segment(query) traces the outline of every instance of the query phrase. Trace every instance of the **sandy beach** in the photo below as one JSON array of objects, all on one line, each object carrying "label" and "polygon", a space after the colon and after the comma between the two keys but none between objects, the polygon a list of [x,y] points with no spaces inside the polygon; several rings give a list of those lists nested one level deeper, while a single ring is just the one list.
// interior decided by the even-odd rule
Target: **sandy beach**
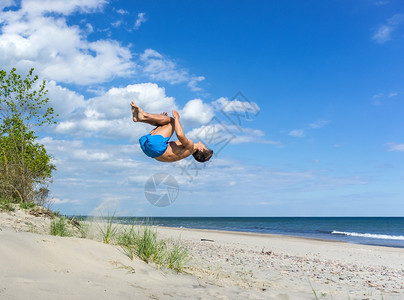
[{"label": "sandy beach", "polygon": [[169,270],[165,272],[138,259],[130,260],[119,246],[104,244],[98,241],[74,237],[59,237],[48,235],[51,220],[43,216],[35,217],[20,209],[13,212],[0,212],[0,299],[214,299],[316,299],[404,299],[404,249],[350,244],[340,242],[316,240],[284,236],[170,228],[158,228],[161,238],[181,239],[182,243],[187,246],[190,255],[185,274],[178,274]]}]

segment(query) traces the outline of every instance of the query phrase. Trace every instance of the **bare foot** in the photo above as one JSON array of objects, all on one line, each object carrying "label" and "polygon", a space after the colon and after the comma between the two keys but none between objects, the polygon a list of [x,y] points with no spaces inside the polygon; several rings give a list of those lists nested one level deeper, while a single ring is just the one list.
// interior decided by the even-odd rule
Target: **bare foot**
[{"label": "bare foot", "polygon": [[133,121],[136,122],[142,121],[144,118],[144,111],[133,101],[131,102],[131,106],[133,117]]}]

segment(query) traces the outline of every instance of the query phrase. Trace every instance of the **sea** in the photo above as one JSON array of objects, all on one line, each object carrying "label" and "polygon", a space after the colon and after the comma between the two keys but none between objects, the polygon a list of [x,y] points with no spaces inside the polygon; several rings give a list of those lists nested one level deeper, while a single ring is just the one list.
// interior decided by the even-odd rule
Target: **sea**
[{"label": "sea", "polygon": [[151,218],[131,217],[116,217],[115,221],[124,224],[140,223],[144,222],[158,226],[184,228],[219,230],[255,233],[284,235],[316,239],[333,240],[351,243],[404,248],[404,217],[155,217]]}]

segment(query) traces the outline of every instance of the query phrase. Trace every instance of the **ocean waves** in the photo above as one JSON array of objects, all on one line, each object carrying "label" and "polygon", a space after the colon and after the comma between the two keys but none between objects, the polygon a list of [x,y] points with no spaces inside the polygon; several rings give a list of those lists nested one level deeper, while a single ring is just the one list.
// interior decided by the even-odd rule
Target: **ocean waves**
[{"label": "ocean waves", "polygon": [[404,236],[402,235],[392,235],[378,234],[364,233],[350,232],[336,231],[332,231],[332,234],[350,236],[357,237],[361,237],[375,239],[379,239],[396,240],[400,240],[404,241]]}]

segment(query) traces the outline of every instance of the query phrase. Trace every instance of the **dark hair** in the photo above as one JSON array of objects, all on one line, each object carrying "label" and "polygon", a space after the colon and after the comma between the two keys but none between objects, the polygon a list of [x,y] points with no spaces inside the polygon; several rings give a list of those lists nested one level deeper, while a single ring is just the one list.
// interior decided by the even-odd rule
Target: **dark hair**
[{"label": "dark hair", "polygon": [[213,154],[213,150],[207,149],[208,150],[199,151],[201,150],[196,150],[193,154],[194,159],[197,161],[202,163],[207,161],[211,158]]}]

